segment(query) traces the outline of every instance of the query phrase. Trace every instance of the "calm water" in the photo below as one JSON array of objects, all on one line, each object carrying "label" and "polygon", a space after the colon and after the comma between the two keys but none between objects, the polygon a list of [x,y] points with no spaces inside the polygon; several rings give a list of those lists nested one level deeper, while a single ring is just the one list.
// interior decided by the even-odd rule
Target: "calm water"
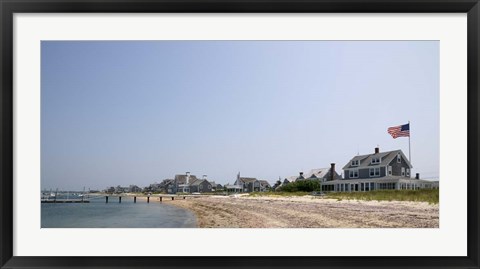
[{"label": "calm water", "polygon": [[189,228],[196,227],[196,223],[195,216],[189,211],[169,205],[159,203],[158,201],[150,201],[150,204],[137,198],[137,203],[133,203],[133,198],[122,197],[122,203],[118,203],[118,198],[110,197],[109,203],[105,203],[105,198],[91,200],[91,203],[53,204],[41,203],[41,227],[44,228]]}]

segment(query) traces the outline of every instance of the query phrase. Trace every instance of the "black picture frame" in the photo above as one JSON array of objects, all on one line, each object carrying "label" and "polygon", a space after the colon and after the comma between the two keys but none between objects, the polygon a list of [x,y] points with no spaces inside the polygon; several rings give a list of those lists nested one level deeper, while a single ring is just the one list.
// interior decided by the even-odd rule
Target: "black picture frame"
[{"label": "black picture frame", "polygon": [[[480,165],[478,156],[480,155],[478,125],[480,124],[478,116],[479,92],[479,21],[480,5],[478,0],[289,0],[146,0],[140,1],[128,0],[0,0],[1,24],[1,52],[0,57],[2,66],[0,74],[1,88],[1,153],[0,170],[1,174],[0,195],[1,202],[0,209],[0,268],[108,268],[225,268],[353,268],[357,267],[436,268],[479,268],[479,188],[477,170]],[[461,257],[180,257],[13,257],[13,153],[13,143],[14,139],[13,126],[13,13],[106,13],[179,12],[240,13],[244,12],[257,13],[263,12],[298,13],[350,13],[354,12],[385,13],[467,13],[468,41],[468,172],[468,226],[467,257]]]}]

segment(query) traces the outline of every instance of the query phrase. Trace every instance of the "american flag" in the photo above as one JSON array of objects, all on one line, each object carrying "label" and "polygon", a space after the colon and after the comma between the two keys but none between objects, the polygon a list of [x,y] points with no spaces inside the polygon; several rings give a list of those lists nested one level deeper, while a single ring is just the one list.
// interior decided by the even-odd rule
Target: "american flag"
[{"label": "american flag", "polygon": [[388,128],[387,131],[395,140],[398,137],[410,137],[409,123],[407,124],[401,125]]}]

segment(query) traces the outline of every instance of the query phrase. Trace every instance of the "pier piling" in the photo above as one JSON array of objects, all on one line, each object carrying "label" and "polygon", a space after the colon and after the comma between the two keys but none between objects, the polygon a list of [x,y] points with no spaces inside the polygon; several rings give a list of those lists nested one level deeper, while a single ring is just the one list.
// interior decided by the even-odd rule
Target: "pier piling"
[{"label": "pier piling", "polygon": [[173,202],[174,198],[174,197],[171,197]]},{"label": "pier piling", "polygon": [[108,203],[108,196],[105,196],[106,199],[106,203]]},{"label": "pier piling", "polygon": [[136,195],[134,198],[134,203],[136,203]]},{"label": "pier piling", "polygon": [[183,199],[185,199],[185,196],[183,196]]},{"label": "pier piling", "polygon": [[160,195],[160,202],[162,202],[162,197]]},{"label": "pier piling", "polygon": [[119,196],[119,203],[121,203],[121,198],[123,197]]},{"label": "pier piling", "polygon": [[147,203],[149,203],[150,197],[147,197]]}]

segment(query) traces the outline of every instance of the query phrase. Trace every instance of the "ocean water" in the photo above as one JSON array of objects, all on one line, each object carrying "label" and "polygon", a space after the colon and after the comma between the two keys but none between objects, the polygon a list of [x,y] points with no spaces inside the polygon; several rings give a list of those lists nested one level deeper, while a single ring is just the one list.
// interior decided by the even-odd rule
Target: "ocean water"
[{"label": "ocean water", "polygon": [[196,218],[192,212],[170,205],[151,200],[150,203],[137,198],[137,203],[133,203],[133,198],[127,197],[122,197],[122,202],[118,204],[118,198],[110,197],[109,203],[105,203],[104,197],[98,199],[94,199],[89,203],[41,203],[41,227],[44,228],[192,228],[196,227]]}]

